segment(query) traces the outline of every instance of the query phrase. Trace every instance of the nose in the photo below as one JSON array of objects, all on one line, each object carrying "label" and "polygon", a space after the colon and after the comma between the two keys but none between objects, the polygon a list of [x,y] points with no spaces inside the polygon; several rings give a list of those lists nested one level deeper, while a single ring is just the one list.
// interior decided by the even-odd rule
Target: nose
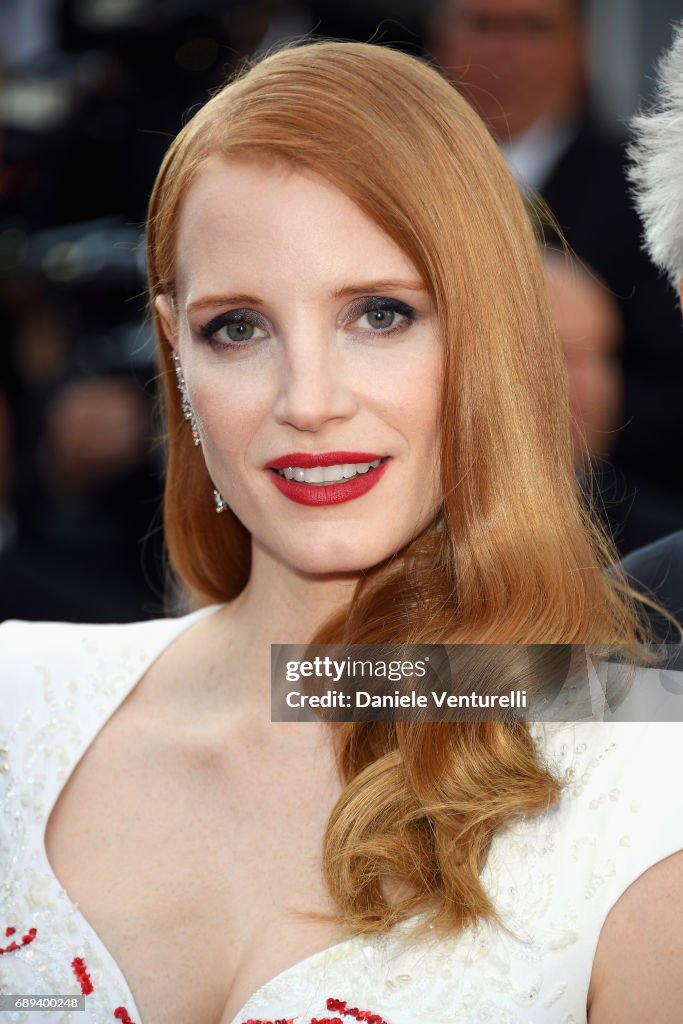
[{"label": "nose", "polygon": [[291,426],[300,431],[317,432],[331,421],[350,419],[358,409],[358,402],[349,367],[341,352],[335,351],[333,343],[328,343],[318,336],[299,339],[287,348],[281,367],[281,381],[274,407],[274,416],[278,423]]}]

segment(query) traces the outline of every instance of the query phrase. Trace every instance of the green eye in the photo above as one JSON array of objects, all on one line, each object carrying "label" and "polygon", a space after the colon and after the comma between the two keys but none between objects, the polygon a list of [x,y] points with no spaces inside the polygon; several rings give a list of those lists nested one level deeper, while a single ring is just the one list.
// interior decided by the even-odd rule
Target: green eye
[{"label": "green eye", "polygon": [[248,347],[250,342],[255,342],[267,337],[267,331],[262,317],[255,311],[247,309],[243,310],[238,309],[221,314],[199,329],[200,334],[210,345],[219,349],[231,347],[235,350]]},{"label": "green eye", "polygon": [[368,322],[371,327],[380,329],[390,327],[394,322],[396,315],[395,311],[390,309],[378,309],[369,311],[367,314]]},{"label": "green eye", "polygon": [[352,328],[356,330],[367,339],[373,334],[378,337],[388,337],[399,331],[407,329],[416,318],[415,309],[400,300],[386,296],[367,296],[351,304],[347,311],[348,322]]},{"label": "green eye", "polygon": [[246,342],[253,338],[255,329],[253,324],[242,322],[234,322],[226,325],[225,328],[227,336],[231,341],[240,342]]}]

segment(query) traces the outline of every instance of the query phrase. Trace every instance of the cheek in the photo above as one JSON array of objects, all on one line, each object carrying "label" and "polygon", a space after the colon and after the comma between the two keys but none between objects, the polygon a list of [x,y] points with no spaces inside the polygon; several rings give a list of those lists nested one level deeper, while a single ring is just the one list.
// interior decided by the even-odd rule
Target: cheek
[{"label": "cheek", "polygon": [[402,368],[400,373],[385,374],[382,378],[381,390],[375,390],[375,400],[379,402],[380,416],[402,435],[410,453],[425,461],[425,470],[438,464],[441,430],[441,407],[442,373],[440,351],[431,358]]},{"label": "cheek", "polygon": [[402,371],[400,381],[396,381],[393,390],[394,402],[408,429],[417,437],[422,437],[426,442],[438,434],[440,423],[441,394],[443,383],[442,357],[440,349],[435,345],[422,360],[413,362]]},{"label": "cheek", "polygon": [[193,373],[188,369],[187,380],[191,401],[199,426],[205,453],[220,449],[223,456],[244,451],[270,407],[270,400],[263,385],[249,373],[233,373],[224,365],[208,365]]},{"label": "cheek", "polygon": [[424,374],[417,377],[413,383],[413,403],[411,411],[414,418],[419,454],[424,463],[424,474],[432,489],[432,496],[435,500],[441,492],[441,478],[440,471],[442,432],[442,399],[443,377],[442,357],[440,350],[435,356],[431,365]]}]

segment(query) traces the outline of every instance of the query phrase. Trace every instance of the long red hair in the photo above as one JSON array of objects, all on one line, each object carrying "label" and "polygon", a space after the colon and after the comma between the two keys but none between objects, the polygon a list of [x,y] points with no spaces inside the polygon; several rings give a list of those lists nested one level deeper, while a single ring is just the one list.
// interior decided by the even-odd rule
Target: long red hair
[{"label": "long red hair", "polygon": [[[423,62],[387,48],[333,42],[307,45],[270,55],[229,84],[195,115],[168,150],[151,199],[148,233],[150,295],[174,298],[179,210],[190,183],[209,155],[281,161],[319,174],[342,190],[408,254],[432,292],[443,338],[444,380],[441,451],[442,506],[433,523],[391,560],[364,573],[351,604],[312,639],[321,642],[603,643],[637,641],[639,624],[618,574],[605,575],[616,553],[586,514],[573,472],[564,364],[550,316],[536,244],[522,200],[488,131],[460,95]],[[342,914],[355,930],[378,930],[419,909],[429,909],[436,923],[451,930],[492,911],[478,874],[493,834],[517,815],[543,812],[558,798],[558,783],[539,762],[526,726],[489,723],[477,725],[354,725],[338,727],[339,762],[346,785],[325,836],[324,865],[329,888]],[[217,517],[212,509],[212,485],[183,420],[166,338],[157,322],[168,429],[168,467],[165,514],[166,537],[174,570],[199,602],[228,601],[242,591],[250,572],[250,535],[233,515]],[[399,882],[400,898],[386,900],[388,878]]]}]

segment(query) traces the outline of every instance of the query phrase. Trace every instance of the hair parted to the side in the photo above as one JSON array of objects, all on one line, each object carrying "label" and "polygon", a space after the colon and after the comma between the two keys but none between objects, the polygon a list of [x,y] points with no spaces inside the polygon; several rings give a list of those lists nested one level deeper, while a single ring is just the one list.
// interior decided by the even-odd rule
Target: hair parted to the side
[{"label": "hair parted to the side", "polygon": [[[411,258],[433,294],[443,343],[444,375],[441,454],[442,507],[434,523],[395,557],[362,575],[352,604],[313,638],[317,642],[603,643],[636,641],[639,625],[618,578],[603,573],[615,554],[585,515],[573,473],[564,365],[549,313],[537,249],[522,200],[487,129],[459,94],[427,65],[398,51],[364,44],[330,42],[305,45],[268,56],[222,90],[187,125],[168,151],[151,200],[148,241],[151,296],[174,295],[178,214],[187,189],[209,155],[256,161],[274,159],[324,177],[357,203]],[[558,798],[559,784],[539,761],[527,728],[520,724],[380,724],[336,725],[340,768],[347,785],[328,825],[323,853],[327,883],[341,914],[355,931],[380,930],[418,910],[428,910],[435,926],[455,930],[494,911],[478,877],[493,834],[516,816],[543,812]],[[183,421],[167,342],[157,322],[165,389],[169,455],[165,525],[171,558],[180,577],[202,602],[230,600],[244,587],[250,571],[249,535],[236,519],[213,514],[210,481]]]},{"label": "hair parted to the side", "polygon": [[683,182],[681,178],[681,166],[683,162],[683,21],[675,28],[672,44],[658,62],[656,100],[651,110],[634,117],[632,124],[634,140],[629,150],[631,161],[629,176],[633,184],[636,204],[642,219],[646,246],[654,263],[665,272],[678,292],[683,274]]}]

